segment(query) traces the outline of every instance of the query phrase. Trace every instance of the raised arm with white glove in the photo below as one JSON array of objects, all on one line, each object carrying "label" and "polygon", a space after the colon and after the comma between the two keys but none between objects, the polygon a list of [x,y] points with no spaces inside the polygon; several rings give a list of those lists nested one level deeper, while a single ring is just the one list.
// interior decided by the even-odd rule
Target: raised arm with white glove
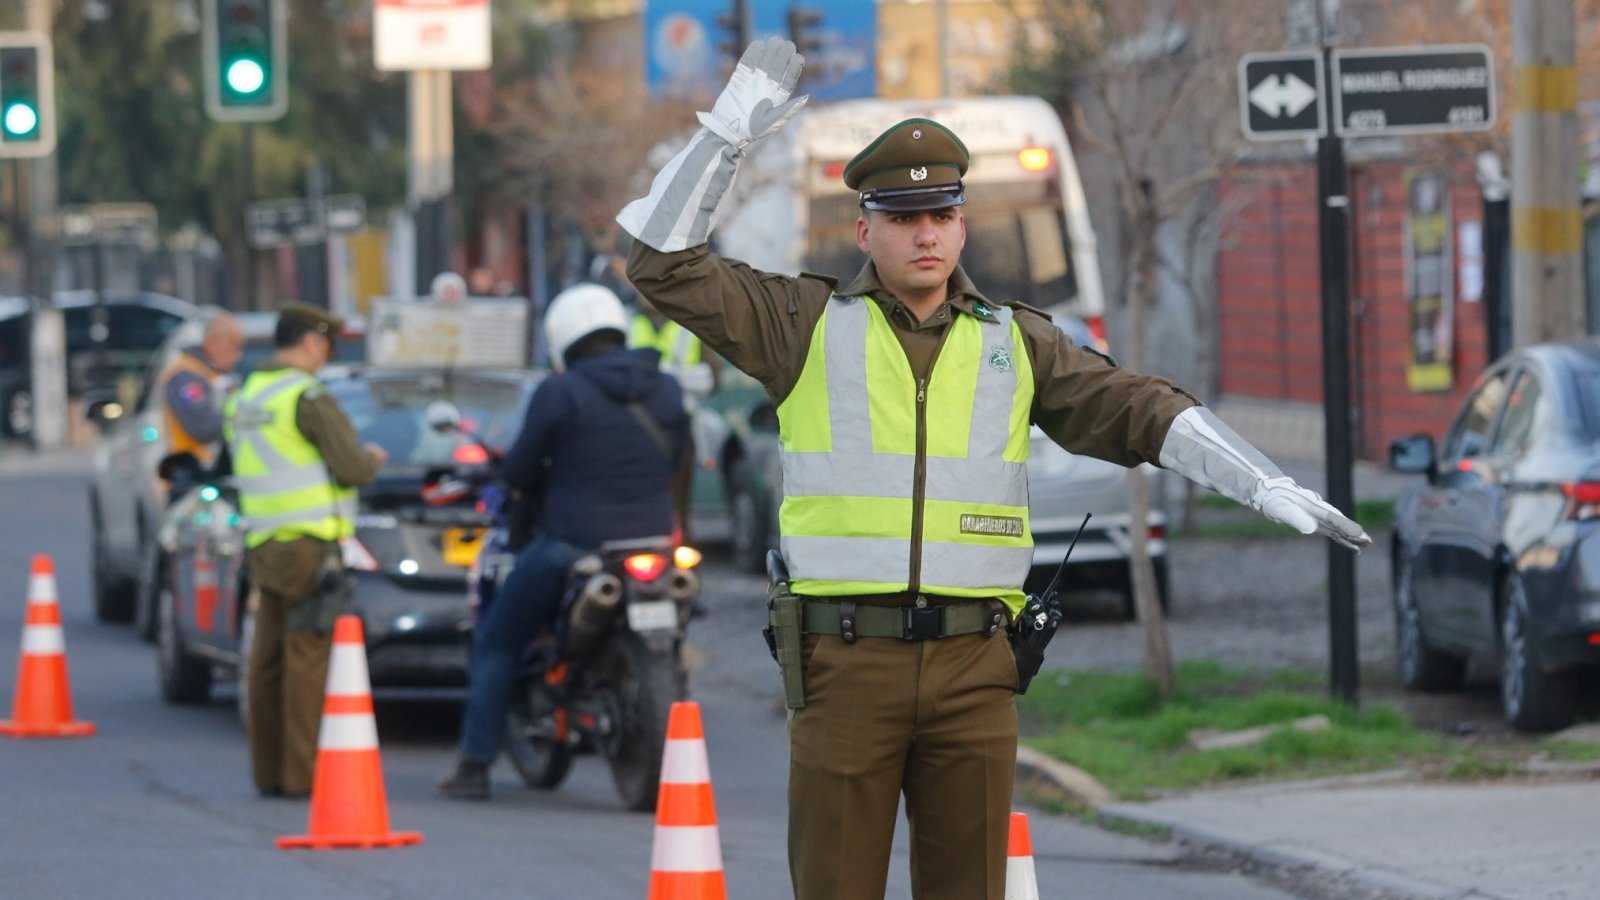
[{"label": "raised arm with white glove", "polygon": [[1205,407],[1193,407],[1180,414],[1170,426],[1159,456],[1161,465],[1255,510],[1268,519],[1294,528],[1303,534],[1321,533],[1345,546],[1358,550],[1372,542],[1362,528],[1311,490],[1303,488]]},{"label": "raised arm with white glove", "polygon": [[776,37],[750,43],[711,111],[696,114],[702,126],[684,147],[657,175],[647,196],[626,205],[616,220],[632,236],[658,251],[671,252],[705,244],[714,225],[718,208],[734,178],[740,156],[751,143],[777,130],[803,106],[809,96],[790,98],[805,62],[792,42]]}]

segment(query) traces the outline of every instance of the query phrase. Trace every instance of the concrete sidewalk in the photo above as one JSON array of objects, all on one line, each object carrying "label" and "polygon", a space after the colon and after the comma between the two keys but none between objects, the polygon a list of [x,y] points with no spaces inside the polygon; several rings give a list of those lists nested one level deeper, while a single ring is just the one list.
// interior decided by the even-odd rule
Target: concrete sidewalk
[{"label": "concrete sidewalk", "polygon": [[1235,853],[1267,865],[1300,868],[1383,897],[1536,899],[1600,897],[1600,854],[1595,832],[1600,824],[1600,780],[1485,784],[1412,783],[1403,771],[1341,779],[1205,792],[1153,802],[1107,804],[1098,809],[1103,817],[1167,828],[1181,841]]}]

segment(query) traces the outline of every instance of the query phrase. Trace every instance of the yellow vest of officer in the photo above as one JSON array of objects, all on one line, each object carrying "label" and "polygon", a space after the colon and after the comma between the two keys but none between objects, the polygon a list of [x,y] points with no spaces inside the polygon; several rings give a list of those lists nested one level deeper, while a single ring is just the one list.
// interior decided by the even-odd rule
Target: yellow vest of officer
[{"label": "yellow vest of officer", "polygon": [[1031,366],[1010,308],[989,308],[990,317],[958,315],[948,330],[928,380],[919,383],[885,314],[872,299],[834,296],[816,326],[799,380],[779,409],[785,495],[780,510],[781,545],[796,594],[839,596],[907,591],[954,597],[1000,597],[1016,612],[1024,599],[1020,588],[1032,563],[1026,466],[1034,386]]},{"label": "yellow vest of officer", "polygon": [[247,545],[254,548],[272,540],[291,540],[308,537],[331,541],[353,534],[354,489],[338,487],[332,480],[319,450],[300,432],[296,420],[297,403],[304,391],[321,385],[313,376],[292,367],[251,374],[227,406],[225,433],[232,457],[234,480],[240,491],[241,511],[247,520]]},{"label": "yellow vest of officer", "polygon": [[[196,440],[185,428],[163,395],[162,401],[163,419],[169,446],[169,453],[190,452],[204,465],[210,465],[215,454],[214,446]],[[215,391],[218,373],[191,353],[181,352],[163,372],[158,382],[163,393],[174,377],[181,373],[193,373],[208,382]]]},{"label": "yellow vest of officer", "polygon": [[658,329],[647,315],[637,313],[633,320],[629,343],[630,348],[654,348],[660,353],[663,366],[693,366],[701,362],[701,346],[697,337],[674,321],[668,320]]}]

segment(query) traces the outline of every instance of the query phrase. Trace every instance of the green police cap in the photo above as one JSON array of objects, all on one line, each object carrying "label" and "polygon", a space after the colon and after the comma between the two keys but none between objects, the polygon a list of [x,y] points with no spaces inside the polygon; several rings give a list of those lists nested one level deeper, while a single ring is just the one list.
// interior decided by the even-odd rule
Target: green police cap
[{"label": "green police cap", "polygon": [[970,157],[967,148],[957,136],[941,124],[926,118],[911,118],[891,127],[855,156],[846,166],[843,176],[846,187],[860,192],[861,206],[872,210],[905,211],[946,208],[964,203],[964,186],[961,178],[967,171]]},{"label": "green police cap", "polygon": [[279,314],[281,319],[295,320],[303,323],[332,340],[337,340],[344,330],[345,326],[343,319],[324,309],[300,302],[293,302],[281,307]]}]

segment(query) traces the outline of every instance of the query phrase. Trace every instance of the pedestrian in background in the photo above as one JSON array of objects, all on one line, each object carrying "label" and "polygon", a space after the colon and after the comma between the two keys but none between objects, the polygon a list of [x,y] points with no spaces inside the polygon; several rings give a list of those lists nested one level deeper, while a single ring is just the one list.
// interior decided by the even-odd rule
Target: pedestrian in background
[{"label": "pedestrian in background", "polygon": [[1039,310],[986,299],[958,265],[965,238],[966,147],[937,121],[914,119],[892,125],[845,166],[843,180],[861,199],[855,238],[868,263],[847,285],[814,275],[787,278],[716,257],[705,244],[746,146],[781,127],[806,98],[790,98],[804,61],[789,41],[751,44],[699,131],[617,221],[636,239],[627,271],[634,288],[730,362],[761,381],[777,407],[785,456],[781,538],[791,592],[800,599],[795,658],[803,673],[803,697],[790,699],[790,860],[794,894],[802,900],[881,900],[901,794],[910,824],[912,894],[920,900],[1003,900],[1016,744],[1016,661],[1003,627],[1023,604],[1022,584],[1032,563],[1026,467],[1032,423],[1069,451],[1124,464],[1158,463],[1295,528],[1359,547],[1370,540],[1356,524],[1294,482],[1189,395],[1163,379],[1129,372],[1099,353],[1076,346]]},{"label": "pedestrian in background", "polygon": [[[216,464],[222,441],[224,403],[231,386],[231,376],[242,355],[244,336],[237,319],[228,312],[217,310],[206,319],[200,344],[185,348],[169,363],[159,376],[161,412],[169,455],[189,453],[202,470]],[[192,486],[193,473],[185,469],[186,475],[177,475],[168,485],[168,502],[178,499]]]},{"label": "pedestrian in background", "polygon": [[315,376],[331,357],[344,322],[323,310],[295,303],[281,311],[274,335],[275,356],[250,376],[228,404],[226,416],[227,444],[245,518],[255,631],[244,688],[247,692],[247,726],[254,783],[262,797],[308,796],[312,782],[334,619],[345,610],[349,586],[341,560],[339,540],[352,534],[356,487],[370,482],[388,457],[376,443],[362,446],[348,417]]}]

